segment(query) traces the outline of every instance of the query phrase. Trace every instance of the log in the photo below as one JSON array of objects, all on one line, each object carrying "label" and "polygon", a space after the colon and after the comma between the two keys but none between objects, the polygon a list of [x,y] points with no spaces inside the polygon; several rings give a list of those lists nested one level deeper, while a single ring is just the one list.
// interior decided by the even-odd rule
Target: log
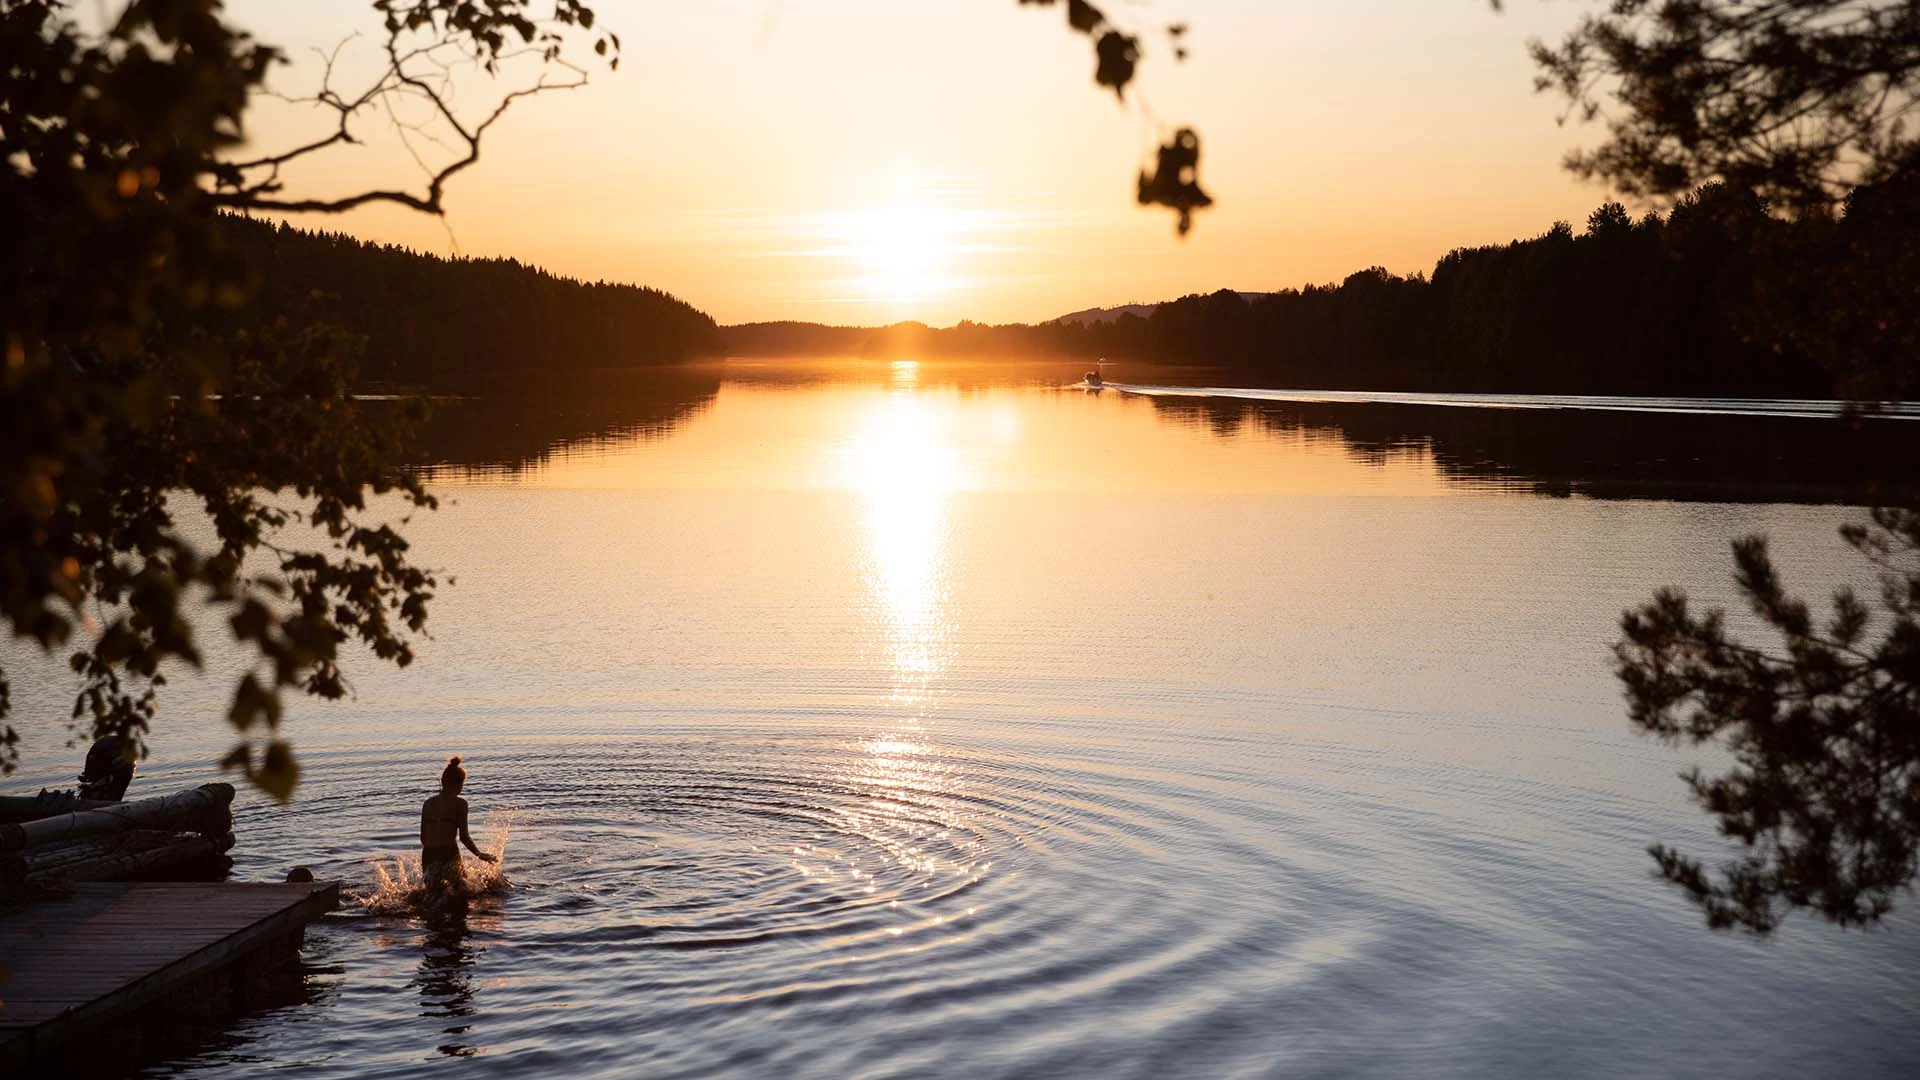
[{"label": "log", "polygon": [[67,813],[32,821],[0,825],[0,853],[22,852],[31,847],[127,832],[139,828],[194,832],[215,836],[230,831],[232,823],[230,805],[235,793],[231,784],[214,783],[168,796]]},{"label": "log", "polygon": [[168,834],[169,842],[139,850],[128,850],[112,856],[70,864],[62,868],[57,877],[60,881],[74,883],[125,879],[166,866],[206,860],[219,856],[233,844],[231,833],[218,838],[196,835]]},{"label": "log", "polygon": [[22,853],[20,857],[26,873],[30,875],[40,875],[65,864],[92,859],[107,857],[115,853],[119,849],[110,843],[95,841],[81,841],[68,843],[41,846]]},{"label": "log", "polygon": [[229,850],[235,841],[231,832],[212,837],[148,830],[138,830],[104,839],[72,842],[36,847],[21,855],[21,875],[27,883],[44,885],[64,881],[93,881],[144,872],[175,862],[199,861]]},{"label": "log", "polygon": [[43,791],[33,796],[0,796],[0,823],[31,821],[63,813],[116,806],[117,802],[79,799],[73,791]]}]

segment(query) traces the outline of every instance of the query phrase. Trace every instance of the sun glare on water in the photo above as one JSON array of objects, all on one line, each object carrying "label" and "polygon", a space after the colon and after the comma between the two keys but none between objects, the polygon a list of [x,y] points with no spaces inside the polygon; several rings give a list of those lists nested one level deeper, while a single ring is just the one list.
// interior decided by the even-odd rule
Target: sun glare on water
[{"label": "sun glare on water", "polygon": [[[944,598],[948,537],[948,502],[963,480],[959,456],[950,439],[947,414],[910,390],[896,390],[873,402],[838,448],[838,481],[861,496],[866,544],[864,559],[869,588],[887,639],[891,663],[906,693],[938,671],[945,632]],[[912,375],[911,367],[897,374]]]}]

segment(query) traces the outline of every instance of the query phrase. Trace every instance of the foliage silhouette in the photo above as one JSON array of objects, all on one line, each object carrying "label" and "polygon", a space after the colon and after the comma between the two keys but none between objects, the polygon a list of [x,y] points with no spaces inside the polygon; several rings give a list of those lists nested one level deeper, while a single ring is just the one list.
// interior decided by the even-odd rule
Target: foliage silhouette
[{"label": "foliage silhouette", "polygon": [[1698,803],[1718,818],[1721,831],[1747,850],[1713,876],[1697,860],[1659,844],[1650,849],[1662,873],[1704,910],[1710,926],[1770,933],[1788,909],[1807,908],[1840,925],[1871,924],[1891,910],[1894,894],[1909,887],[1920,862],[1920,603],[1920,512],[1883,508],[1873,512],[1871,524],[1844,528],[1845,539],[1881,569],[1881,636],[1867,640],[1875,614],[1848,589],[1836,592],[1827,624],[1817,625],[1806,603],[1787,594],[1759,536],[1736,542],[1737,583],[1752,610],[1781,640],[1784,651],[1768,652],[1731,639],[1719,610],[1696,616],[1682,594],[1669,590],[1624,618],[1618,672],[1627,688],[1632,721],[1643,731],[1672,741],[1723,742],[1736,761],[1730,772],[1710,778],[1693,769],[1684,776]]},{"label": "foliage silhouette", "polygon": [[[510,102],[585,77],[565,59],[569,34],[592,28],[592,12],[576,0],[561,0],[537,23],[522,0],[379,0],[389,66],[357,97],[321,90],[341,119],[334,135],[264,158],[233,160],[247,109],[279,54],[224,19],[217,6],[193,0],[133,0],[98,31],[82,28],[59,2],[0,0],[0,231],[10,246],[0,276],[0,609],[13,629],[49,651],[66,647],[81,683],[71,716],[93,735],[118,734],[138,749],[169,661],[201,663],[192,610],[210,606],[252,660],[238,680],[227,717],[240,737],[224,762],[279,799],[291,794],[299,769],[278,730],[285,688],[333,699],[347,692],[340,646],[356,639],[380,659],[406,665],[437,580],[409,560],[406,540],[386,517],[435,506],[415,475],[398,467],[418,405],[372,410],[356,397],[355,343],[337,327],[247,308],[261,269],[218,218],[221,208],[339,209],[381,199],[439,213],[446,180],[478,159],[481,135]],[[285,197],[279,171],[288,163],[352,141],[352,121],[392,95],[431,105],[465,147],[417,192],[372,190],[321,205]],[[535,81],[504,94],[483,120],[464,120],[452,108],[446,72],[461,59],[492,69],[530,50]],[[190,508],[214,538],[208,550],[177,519]],[[0,726],[0,766],[15,766],[18,736]],[[370,495],[399,500],[370,515]],[[0,722],[10,704],[0,673]],[[548,70],[574,73],[555,84]]]},{"label": "foliage silhouette", "polygon": [[[1717,209],[1749,204],[1721,220],[1750,222],[1755,269],[1738,309],[1746,336],[1775,353],[1807,357],[1831,373],[1841,393],[1868,401],[1907,396],[1920,386],[1920,142],[1908,124],[1920,85],[1920,7],[1904,0],[1624,0],[1585,20],[1558,47],[1534,43],[1542,90],[1558,90],[1581,120],[1604,119],[1608,137],[1596,148],[1570,154],[1568,167],[1635,195],[1661,199],[1710,181],[1727,192]],[[1920,597],[1920,517],[1910,504],[1840,530],[1883,574],[1884,637],[1867,645],[1868,610],[1848,593],[1835,598],[1833,623],[1816,631],[1802,601],[1788,600],[1759,535],[1735,542],[1736,579],[1755,613],[1782,638],[1783,653],[1766,653],[1727,637],[1717,612],[1697,618],[1673,591],[1623,615],[1619,670],[1634,723],[1653,735],[1722,744],[1737,760],[1730,774],[1685,776],[1696,797],[1746,852],[1713,877],[1696,860],[1660,845],[1652,848],[1659,870],[1702,908],[1710,925],[1770,933],[1788,909],[1809,909],[1839,924],[1876,923],[1914,876],[1920,833],[1920,742],[1913,737],[1920,673],[1914,664],[1914,600]],[[1796,220],[1798,229],[1775,229],[1761,207]],[[1713,259],[1714,236],[1681,236]]]},{"label": "foliage silhouette", "polygon": [[1531,50],[1541,71],[1535,86],[1560,93],[1580,120],[1604,119],[1608,137],[1597,148],[1569,153],[1568,167],[1636,197],[1671,197],[1715,180],[1753,191],[1771,204],[1796,214],[1819,213],[1836,207],[1860,184],[1877,183],[1912,167],[1917,137],[1906,122],[1920,90],[1920,11],[1905,0],[1685,0],[1622,0],[1587,18],[1556,47],[1536,41]]},{"label": "foliage silhouette", "polygon": [[[1636,196],[1663,198],[1712,182],[1726,194],[1714,208],[1755,225],[1756,269],[1740,308],[1748,337],[1773,351],[1808,357],[1832,373],[1841,392],[1870,402],[1913,394],[1920,379],[1920,138],[1908,122],[1920,99],[1920,6],[1906,0],[1617,0],[1554,46],[1534,44],[1539,89],[1558,91],[1581,120],[1604,119],[1607,137],[1596,149],[1569,154],[1568,167]],[[1686,777],[1696,797],[1747,852],[1712,878],[1697,861],[1658,845],[1652,850],[1661,873],[1703,908],[1710,925],[1770,933],[1785,910],[1808,908],[1841,925],[1873,924],[1914,879],[1920,832],[1920,741],[1916,739],[1915,600],[1920,597],[1920,516],[1910,502],[1841,531],[1883,574],[1884,637],[1867,645],[1868,611],[1848,593],[1836,597],[1831,624],[1816,631],[1804,604],[1785,595],[1759,536],[1735,542],[1736,579],[1754,610],[1783,640],[1782,654],[1753,649],[1727,637],[1718,612],[1696,618],[1672,591],[1625,615],[1618,664],[1635,724],[1657,736],[1723,743],[1737,764],[1723,777]],[[1798,229],[1771,228],[1760,206],[1801,223]]]},{"label": "foliage silhouette", "polygon": [[[1193,212],[1213,204],[1198,182],[1200,137],[1191,127],[1180,127],[1158,147],[1153,168],[1140,170],[1137,186],[1137,202],[1143,206],[1163,206],[1175,211],[1178,233],[1184,237],[1191,229]],[[1086,0],[1066,0],[1064,6],[1068,29],[1092,39],[1096,61],[1094,82],[1113,90],[1118,100],[1124,102],[1126,89],[1133,80],[1142,57],[1141,35],[1128,33],[1102,10]],[[1160,29],[1176,61],[1184,61],[1188,54],[1184,42],[1187,27],[1176,22]],[[1019,0],[1021,5],[1054,6],[1058,0]]]}]

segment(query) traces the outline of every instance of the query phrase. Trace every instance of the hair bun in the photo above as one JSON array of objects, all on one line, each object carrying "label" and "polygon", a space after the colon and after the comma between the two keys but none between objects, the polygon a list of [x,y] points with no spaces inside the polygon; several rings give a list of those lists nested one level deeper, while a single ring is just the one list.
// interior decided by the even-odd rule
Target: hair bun
[{"label": "hair bun", "polygon": [[452,767],[459,767],[462,763],[462,759],[460,755],[452,755],[449,760],[448,765]]}]

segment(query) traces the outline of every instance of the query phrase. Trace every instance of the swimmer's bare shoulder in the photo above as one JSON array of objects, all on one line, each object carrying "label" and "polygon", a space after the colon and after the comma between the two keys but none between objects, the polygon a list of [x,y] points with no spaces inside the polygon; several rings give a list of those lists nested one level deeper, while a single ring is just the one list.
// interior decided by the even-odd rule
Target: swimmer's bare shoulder
[{"label": "swimmer's bare shoulder", "polygon": [[428,845],[453,845],[457,834],[466,826],[468,811],[465,799],[443,793],[428,798],[423,804],[421,815],[421,842]]}]

